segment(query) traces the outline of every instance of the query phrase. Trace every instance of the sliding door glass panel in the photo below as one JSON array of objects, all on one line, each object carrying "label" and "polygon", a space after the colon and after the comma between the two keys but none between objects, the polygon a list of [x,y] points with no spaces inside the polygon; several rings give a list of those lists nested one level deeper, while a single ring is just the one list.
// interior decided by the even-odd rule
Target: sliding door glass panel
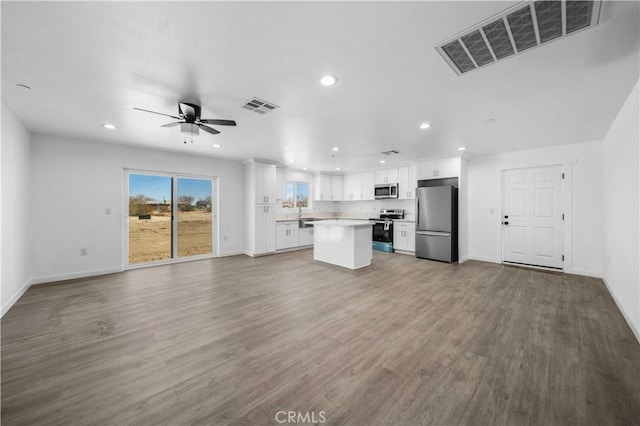
[{"label": "sliding door glass panel", "polygon": [[130,174],[128,183],[129,193],[128,259],[130,264],[149,262],[168,259],[172,259],[172,178],[165,176]]},{"label": "sliding door glass panel", "polygon": [[177,253],[178,257],[208,254],[212,254],[212,226],[213,222],[212,207],[212,181],[209,179],[177,178]]}]

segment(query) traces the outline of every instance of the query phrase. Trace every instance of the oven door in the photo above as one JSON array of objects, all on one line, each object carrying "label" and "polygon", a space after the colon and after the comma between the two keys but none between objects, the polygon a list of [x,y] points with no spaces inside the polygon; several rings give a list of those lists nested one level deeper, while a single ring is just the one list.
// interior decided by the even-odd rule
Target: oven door
[{"label": "oven door", "polygon": [[383,242],[388,243],[393,243],[393,223],[389,223],[388,226],[385,226],[385,222],[376,222],[372,227],[373,231],[373,235],[372,237],[373,241]]}]

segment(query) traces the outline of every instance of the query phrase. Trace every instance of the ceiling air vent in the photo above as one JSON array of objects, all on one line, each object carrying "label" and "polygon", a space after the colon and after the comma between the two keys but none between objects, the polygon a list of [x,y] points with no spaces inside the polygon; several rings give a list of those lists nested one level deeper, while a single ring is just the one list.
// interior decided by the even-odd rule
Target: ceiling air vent
[{"label": "ceiling air vent", "polygon": [[394,149],[390,150],[382,152],[382,154],[387,155],[395,155],[401,153],[397,150]]},{"label": "ceiling air vent", "polygon": [[522,2],[442,42],[435,48],[458,75],[474,70],[539,46],[550,41],[559,39],[580,30],[598,24],[601,0],[540,0]]},{"label": "ceiling air vent", "polygon": [[240,106],[243,108],[260,114],[264,114],[278,108],[278,106],[272,103],[256,98],[251,98],[242,105]]}]

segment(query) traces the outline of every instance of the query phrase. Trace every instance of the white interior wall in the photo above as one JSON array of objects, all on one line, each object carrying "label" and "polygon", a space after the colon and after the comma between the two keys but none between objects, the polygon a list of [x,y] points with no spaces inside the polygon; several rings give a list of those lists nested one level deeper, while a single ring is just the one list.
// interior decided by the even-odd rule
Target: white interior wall
[{"label": "white interior wall", "polygon": [[639,89],[637,83],[611,126],[603,142],[604,182],[604,222],[605,238],[604,279],[612,295],[636,336],[640,341],[640,276],[639,272],[640,254],[639,246],[640,242],[639,223],[640,175],[639,171],[640,157],[640,150],[638,146],[640,140],[639,123],[640,112],[639,103]]},{"label": "white interior wall", "polygon": [[30,225],[29,214],[37,205],[36,200],[30,190],[30,162],[31,136],[29,132],[15,116],[12,112],[2,105],[1,117],[2,121],[1,139],[2,143],[1,174],[1,201],[3,207],[1,221],[1,262],[2,266],[0,291],[1,309],[1,315],[5,314],[9,309],[28,288],[30,276],[30,254],[29,250],[30,232]]},{"label": "white interior wall", "polygon": [[564,245],[565,263],[565,272],[600,277],[603,273],[603,246],[604,242],[602,184],[603,171],[602,166],[602,142],[596,141],[547,148],[506,153],[473,158],[469,162],[468,179],[469,189],[468,196],[469,258],[493,262],[501,262],[501,199],[501,179],[503,170],[519,168],[563,164],[565,169],[564,191],[563,196],[566,216]]},{"label": "white interior wall", "polygon": [[[31,276],[36,283],[117,271],[123,268],[123,238],[125,227],[123,169],[169,172],[218,177],[219,197],[219,255],[243,253],[243,216],[238,213],[243,211],[243,176],[241,163],[232,161],[138,148],[106,143],[35,134],[32,141],[32,184],[29,199],[37,201],[31,217],[33,262]],[[82,247],[88,248],[88,256],[79,256]],[[106,209],[111,209],[111,215],[106,215]]]}]

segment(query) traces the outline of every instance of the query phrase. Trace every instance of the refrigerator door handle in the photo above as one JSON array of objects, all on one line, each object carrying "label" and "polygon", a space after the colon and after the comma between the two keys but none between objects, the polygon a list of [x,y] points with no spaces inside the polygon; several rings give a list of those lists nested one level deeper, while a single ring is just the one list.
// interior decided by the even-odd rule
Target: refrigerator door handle
[{"label": "refrigerator door handle", "polygon": [[447,237],[451,235],[451,233],[449,232],[428,231],[416,231],[417,236],[418,235],[437,236],[442,236]]},{"label": "refrigerator door handle", "polygon": [[420,210],[419,197],[417,194],[416,199],[416,229],[420,229]]}]

